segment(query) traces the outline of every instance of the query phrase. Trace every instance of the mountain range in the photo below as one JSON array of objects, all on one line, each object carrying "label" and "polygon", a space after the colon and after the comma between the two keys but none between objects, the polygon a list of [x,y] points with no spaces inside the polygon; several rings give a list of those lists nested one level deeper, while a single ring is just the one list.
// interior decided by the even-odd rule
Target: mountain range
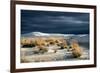
[{"label": "mountain range", "polygon": [[66,39],[75,39],[81,42],[89,42],[89,34],[64,34],[54,33],[50,33],[36,32],[32,32],[30,33],[22,34],[21,37],[39,37],[37,36],[46,37],[51,37],[49,36],[54,37],[64,37]]}]

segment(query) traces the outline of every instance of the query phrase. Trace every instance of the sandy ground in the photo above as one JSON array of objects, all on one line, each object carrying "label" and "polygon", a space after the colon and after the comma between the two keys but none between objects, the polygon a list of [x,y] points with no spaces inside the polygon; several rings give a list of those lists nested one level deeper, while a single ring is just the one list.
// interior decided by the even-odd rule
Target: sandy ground
[{"label": "sandy ground", "polygon": [[73,58],[73,56],[71,52],[69,52],[65,49],[61,50],[57,50],[57,52],[56,53],[52,52],[48,52],[43,54],[34,54],[33,49],[31,48],[21,48],[21,62],[25,63],[28,62],[26,63],[31,62],[41,62],[54,61],[59,61],[64,60],[62,61],[67,60],[85,60],[89,59],[89,50],[85,48],[82,47],[83,51],[83,53],[81,57],[79,58]]}]

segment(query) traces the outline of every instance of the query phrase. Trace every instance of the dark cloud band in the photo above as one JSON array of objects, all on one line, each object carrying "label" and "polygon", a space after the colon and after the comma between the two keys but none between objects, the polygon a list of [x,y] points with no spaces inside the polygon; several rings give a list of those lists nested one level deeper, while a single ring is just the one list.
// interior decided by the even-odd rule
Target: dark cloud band
[{"label": "dark cloud band", "polygon": [[55,33],[70,34],[89,34],[89,13],[83,13],[67,12],[61,12],[45,11],[39,11],[25,10],[21,10],[21,32],[22,34],[32,32],[38,31],[40,32],[51,33]]}]

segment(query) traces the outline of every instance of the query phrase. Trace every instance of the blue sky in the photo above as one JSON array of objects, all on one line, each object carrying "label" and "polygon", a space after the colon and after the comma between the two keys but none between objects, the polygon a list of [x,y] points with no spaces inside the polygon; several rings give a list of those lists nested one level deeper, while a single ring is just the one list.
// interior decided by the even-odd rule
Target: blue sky
[{"label": "blue sky", "polygon": [[51,33],[55,33],[70,34],[89,34],[89,13],[84,13],[68,12],[63,12],[47,11],[43,11],[27,10],[21,10],[21,34],[23,34],[32,32],[36,32]]}]

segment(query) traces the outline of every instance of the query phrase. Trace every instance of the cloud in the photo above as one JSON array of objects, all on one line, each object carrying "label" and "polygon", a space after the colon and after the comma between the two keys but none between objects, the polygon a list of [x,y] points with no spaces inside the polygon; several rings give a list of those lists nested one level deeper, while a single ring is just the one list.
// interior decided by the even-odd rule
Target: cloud
[{"label": "cloud", "polygon": [[89,33],[89,14],[87,13],[75,13],[65,12],[67,13],[63,12],[57,12],[41,11],[31,11],[31,12],[27,10],[23,10],[21,14],[22,14],[21,18],[22,17],[21,23],[22,27],[21,31],[22,29],[22,33],[26,32],[24,31],[34,32],[32,31],[37,31],[51,33],[55,32],[56,33],[68,33],[66,32],[71,33],[77,33],[81,34],[82,33],[87,33],[85,34]]},{"label": "cloud", "polygon": [[52,17],[51,21],[59,23],[69,23],[72,24],[70,23],[79,24],[86,24],[90,22],[86,21],[85,21],[77,19],[77,17],[72,17],[64,16],[60,16],[58,17],[54,18],[56,17]]}]

